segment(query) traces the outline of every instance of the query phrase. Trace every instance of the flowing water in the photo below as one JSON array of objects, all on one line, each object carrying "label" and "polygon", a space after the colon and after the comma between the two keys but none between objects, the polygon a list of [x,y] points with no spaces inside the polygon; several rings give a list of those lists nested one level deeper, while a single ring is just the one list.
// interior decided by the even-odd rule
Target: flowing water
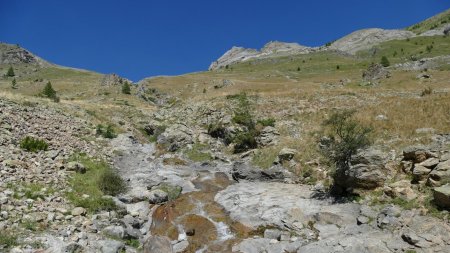
[{"label": "flowing water", "polygon": [[227,252],[231,252],[231,247],[236,243],[240,241],[242,237],[248,234],[250,230],[241,224],[232,221],[218,204],[214,201],[214,197],[217,192],[225,188],[231,183],[226,174],[220,172],[212,173],[206,171],[202,171],[197,179],[193,180],[194,184],[199,191],[192,192],[184,194],[177,199],[157,208],[153,215],[153,221],[151,229],[152,234],[164,235],[169,237],[172,240],[188,240],[190,246],[184,251],[188,253]]}]

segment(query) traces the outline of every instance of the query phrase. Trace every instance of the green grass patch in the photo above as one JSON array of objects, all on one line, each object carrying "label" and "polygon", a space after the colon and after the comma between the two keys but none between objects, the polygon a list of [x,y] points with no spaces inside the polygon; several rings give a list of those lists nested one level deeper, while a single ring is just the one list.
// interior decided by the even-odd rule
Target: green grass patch
[{"label": "green grass patch", "polygon": [[186,149],[185,154],[189,159],[195,162],[203,162],[212,160],[212,156],[209,153],[202,151],[208,148],[206,147],[208,146],[197,143],[193,145],[191,149]]},{"label": "green grass patch", "polygon": [[12,247],[17,245],[17,235],[14,233],[10,231],[3,230],[1,231],[0,232],[0,249],[8,249]]},{"label": "green grass patch", "polygon": [[[74,191],[66,193],[68,198],[75,206],[80,206],[85,208],[90,212],[94,212],[102,210],[115,210],[116,206],[111,198],[103,197],[107,194],[111,194],[114,195],[125,191],[126,189],[125,184],[112,168],[102,161],[95,161],[84,154],[77,154],[71,159],[73,160],[82,163],[87,169],[86,173],[82,174],[74,174],[72,178],[68,181]],[[87,197],[82,195],[89,195]]]},{"label": "green grass patch", "polygon": [[263,169],[267,169],[273,165],[273,163],[277,156],[279,151],[279,148],[275,148],[271,147],[272,148],[268,148],[262,149],[257,151],[252,158],[252,164],[256,165],[258,167]]},{"label": "green grass patch", "polygon": [[37,152],[42,150],[45,151],[48,149],[48,144],[43,140],[35,138],[30,136],[26,136],[25,138],[21,140],[20,144],[20,148],[30,152]]}]

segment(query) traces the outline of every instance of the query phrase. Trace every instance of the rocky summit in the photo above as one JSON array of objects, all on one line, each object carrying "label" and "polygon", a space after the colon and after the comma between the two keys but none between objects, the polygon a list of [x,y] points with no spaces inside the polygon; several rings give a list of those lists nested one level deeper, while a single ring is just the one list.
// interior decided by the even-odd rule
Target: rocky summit
[{"label": "rocky summit", "polygon": [[449,10],[402,30],[364,29],[318,47],[306,47],[296,43],[269,42],[261,50],[233,47],[204,71],[177,76],[160,76],[147,78],[135,83],[116,74],[103,74],[49,63],[18,45],[0,43],[0,207],[0,252],[27,253],[37,252],[168,253],[232,252],[239,253],[333,252],[376,253],[450,252],[450,63]]}]

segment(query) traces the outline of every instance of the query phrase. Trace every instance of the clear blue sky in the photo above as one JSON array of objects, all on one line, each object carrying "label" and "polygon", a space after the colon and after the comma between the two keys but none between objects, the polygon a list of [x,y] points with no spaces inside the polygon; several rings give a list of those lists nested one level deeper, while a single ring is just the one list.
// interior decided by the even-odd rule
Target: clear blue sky
[{"label": "clear blue sky", "polygon": [[62,65],[87,69],[105,73],[116,73],[136,81],[145,77],[157,75],[173,75],[196,71],[206,70],[210,63],[234,45],[256,48],[260,48],[268,41],[275,40],[298,43],[310,46],[317,46],[345,35],[357,29],[373,27],[388,28],[400,28],[408,26],[444,10],[450,8],[450,0],[310,0],[306,1],[296,0],[225,0],[149,0],[145,1],[131,0],[127,1],[103,0],[0,0],[0,41],[21,45],[34,53],[51,62]]}]

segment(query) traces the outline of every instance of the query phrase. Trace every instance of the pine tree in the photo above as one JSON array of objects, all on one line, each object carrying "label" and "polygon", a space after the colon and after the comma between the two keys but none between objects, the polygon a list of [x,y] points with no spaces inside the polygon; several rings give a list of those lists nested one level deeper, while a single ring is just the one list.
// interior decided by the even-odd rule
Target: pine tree
[{"label": "pine tree", "polygon": [[390,63],[387,57],[385,56],[384,55],[381,59],[381,62],[380,62],[383,67],[387,67],[390,66]]},{"label": "pine tree", "polygon": [[15,78],[14,78],[11,83],[12,90],[13,89],[17,89],[17,83]]},{"label": "pine tree", "polygon": [[56,97],[56,92],[53,88],[51,84],[51,82],[47,82],[46,86],[45,86],[43,91],[42,94],[46,97],[53,99],[57,98]]},{"label": "pine tree", "polygon": [[124,82],[124,84],[122,86],[122,93],[125,94],[131,94],[131,88],[128,82]]},{"label": "pine tree", "polygon": [[10,66],[6,74],[7,77],[14,77],[15,75],[14,71],[12,67],[13,66]]}]

